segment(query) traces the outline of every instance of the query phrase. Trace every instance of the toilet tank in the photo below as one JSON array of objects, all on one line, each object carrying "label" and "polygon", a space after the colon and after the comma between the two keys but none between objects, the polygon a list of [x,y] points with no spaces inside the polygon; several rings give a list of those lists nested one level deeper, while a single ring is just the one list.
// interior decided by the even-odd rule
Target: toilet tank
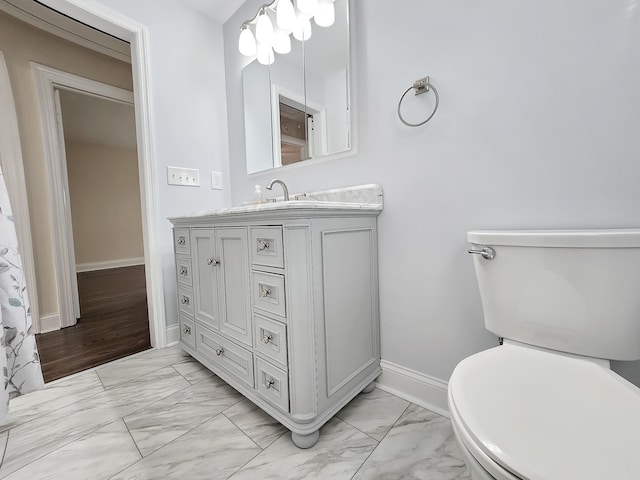
[{"label": "toilet tank", "polygon": [[617,360],[640,360],[640,228],[614,230],[484,231],[472,231],[467,234],[474,250],[489,246],[495,251],[494,259],[485,259],[480,254],[473,257],[483,308],[486,328],[498,336],[541,347],[597,358]]}]

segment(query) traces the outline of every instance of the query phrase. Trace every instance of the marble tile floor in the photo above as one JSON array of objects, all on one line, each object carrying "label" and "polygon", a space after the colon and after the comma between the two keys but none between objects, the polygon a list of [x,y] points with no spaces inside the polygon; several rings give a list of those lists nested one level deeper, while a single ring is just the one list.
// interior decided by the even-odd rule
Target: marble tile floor
[{"label": "marble tile floor", "polygon": [[312,449],[302,450],[294,446],[286,429],[176,347],[146,351],[49,384],[43,390],[12,400],[9,420],[0,429],[0,450],[2,454],[0,478],[10,480],[26,479],[31,480],[60,479],[69,480],[112,479],[122,480],[197,479],[264,480],[274,479],[391,480],[439,480],[470,479],[457,445],[448,419],[378,389],[358,396],[322,428],[319,442]]}]

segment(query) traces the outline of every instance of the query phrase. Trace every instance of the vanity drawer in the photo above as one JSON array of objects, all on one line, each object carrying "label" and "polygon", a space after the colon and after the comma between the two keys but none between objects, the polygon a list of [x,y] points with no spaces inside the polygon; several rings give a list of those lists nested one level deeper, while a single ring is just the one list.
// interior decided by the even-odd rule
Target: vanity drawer
[{"label": "vanity drawer", "polygon": [[175,228],[174,231],[174,245],[175,253],[179,254],[190,255],[190,245],[189,228]]},{"label": "vanity drawer", "polygon": [[287,373],[280,369],[272,365],[256,356],[256,390],[259,396],[263,398],[284,412],[289,412],[289,400],[288,377]]},{"label": "vanity drawer", "polygon": [[286,328],[284,324],[260,315],[254,315],[254,349],[262,355],[266,357],[271,361],[280,365],[283,369],[287,370],[287,351]]},{"label": "vanity drawer", "polygon": [[286,317],[285,305],[284,276],[282,275],[253,271],[252,280],[253,297],[254,307],[279,316]]},{"label": "vanity drawer", "polygon": [[180,340],[191,347],[195,349],[195,338],[196,334],[194,321],[182,313],[180,316]]},{"label": "vanity drawer", "polygon": [[251,228],[251,260],[253,265],[261,265],[282,268],[284,267],[282,227],[278,226],[276,227],[257,227]]},{"label": "vanity drawer", "polygon": [[191,289],[180,285],[178,287],[178,297],[179,307],[180,311],[189,315],[193,317],[193,294]]},{"label": "vanity drawer", "polygon": [[254,372],[253,357],[252,353],[217,334],[199,325],[196,325],[196,349],[201,352],[209,358],[211,362],[223,369],[243,383],[254,388]]},{"label": "vanity drawer", "polygon": [[177,281],[182,284],[190,286],[192,285],[192,274],[191,261],[189,256],[183,255],[176,255],[176,263]]}]

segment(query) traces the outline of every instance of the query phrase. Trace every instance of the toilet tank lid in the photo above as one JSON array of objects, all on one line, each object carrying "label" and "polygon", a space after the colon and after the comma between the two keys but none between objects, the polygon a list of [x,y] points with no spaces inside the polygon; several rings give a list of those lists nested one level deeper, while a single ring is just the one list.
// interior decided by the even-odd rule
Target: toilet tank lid
[{"label": "toilet tank lid", "polygon": [[476,230],[468,232],[467,237],[469,242],[476,244],[506,246],[548,247],[569,248],[640,248],[640,228],[629,228],[627,229],[595,229],[573,230]]}]

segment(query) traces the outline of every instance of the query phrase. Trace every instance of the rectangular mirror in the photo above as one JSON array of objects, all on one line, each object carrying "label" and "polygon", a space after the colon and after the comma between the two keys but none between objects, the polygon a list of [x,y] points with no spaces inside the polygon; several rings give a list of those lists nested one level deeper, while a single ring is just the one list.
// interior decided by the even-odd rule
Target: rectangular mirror
[{"label": "rectangular mirror", "polygon": [[351,148],[350,87],[350,75],[349,0],[336,0],[334,4],[335,10],[335,23],[328,27],[319,27],[312,20],[312,34],[306,41],[301,42],[292,38],[292,48],[290,53],[284,55],[276,54],[274,63],[268,66],[262,65],[255,60],[244,67],[242,71],[244,102],[246,158],[248,174],[347,151]]}]

